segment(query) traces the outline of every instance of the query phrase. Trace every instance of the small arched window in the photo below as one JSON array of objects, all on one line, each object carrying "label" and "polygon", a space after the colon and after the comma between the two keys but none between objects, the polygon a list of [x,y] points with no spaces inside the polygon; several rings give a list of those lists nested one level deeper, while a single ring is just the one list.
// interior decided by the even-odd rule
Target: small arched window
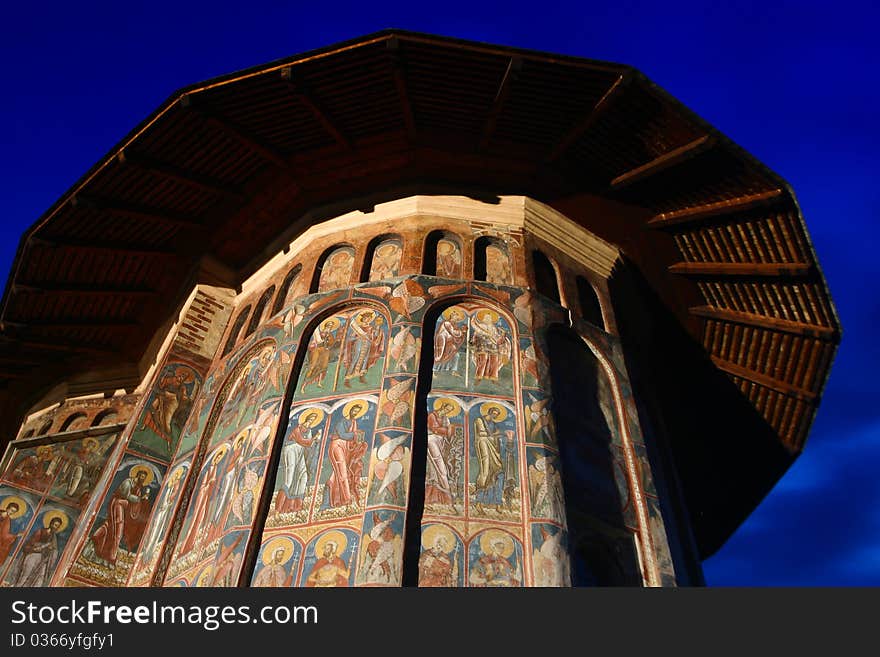
[{"label": "small arched window", "polygon": [[52,427],[53,421],[52,419],[48,419],[42,424],[40,428],[35,435],[43,435],[48,433]]},{"label": "small arched window", "polygon": [[251,309],[250,305],[241,310],[236,319],[223,350],[222,356],[227,355],[232,350],[236,343],[239,335],[247,319]]},{"label": "small arched window", "polygon": [[327,250],[319,260],[315,270],[310,288],[310,293],[323,292],[328,290],[346,287],[350,284],[352,271],[354,264],[355,249],[347,245],[337,245]]},{"label": "small arched window", "polygon": [[497,238],[482,237],[475,241],[474,266],[474,278],[495,284],[504,285],[512,285],[512,274],[508,249],[505,242]]},{"label": "small arched window", "polygon": [[395,277],[399,273],[403,249],[402,239],[396,235],[382,235],[371,241],[367,250],[364,269],[360,278],[361,282],[374,281]]},{"label": "small arched window", "polygon": [[107,409],[97,414],[90,426],[95,427],[112,424],[116,419],[118,415],[116,411],[112,409]]},{"label": "small arched window", "polygon": [[86,413],[74,413],[67,417],[64,421],[60,429],[60,432],[71,431],[84,427],[86,417]]},{"label": "small arched window", "polygon": [[539,250],[532,251],[532,257],[536,289],[538,293],[557,303],[561,303],[555,269],[553,264],[545,254]]},{"label": "small arched window", "polygon": [[462,253],[460,241],[456,235],[445,231],[433,231],[428,236],[425,242],[425,250],[423,258],[423,273],[427,275],[448,278],[460,279],[462,267]]},{"label": "small arched window", "polygon": [[271,311],[273,316],[280,312],[287,304],[287,299],[291,286],[298,277],[302,269],[302,264],[297,264],[285,277],[277,294]]},{"label": "small arched window", "polygon": [[254,333],[262,321],[265,309],[275,292],[275,286],[273,285],[266,289],[259,299],[255,307],[246,331],[243,337],[246,337]]},{"label": "small arched window", "polygon": [[576,282],[578,298],[581,316],[585,321],[598,327],[604,329],[604,322],[602,316],[601,307],[597,293],[589,281],[583,277],[578,276]]},{"label": "small arched window", "polygon": [[33,429],[29,429],[31,430],[26,431],[22,437],[20,438],[25,439],[32,437],[35,433],[35,430]]}]

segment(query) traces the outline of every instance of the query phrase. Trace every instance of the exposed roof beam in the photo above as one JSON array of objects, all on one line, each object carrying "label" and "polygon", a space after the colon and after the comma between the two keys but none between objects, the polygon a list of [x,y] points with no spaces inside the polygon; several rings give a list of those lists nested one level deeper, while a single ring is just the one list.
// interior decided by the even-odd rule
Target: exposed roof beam
[{"label": "exposed roof beam", "polygon": [[314,94],[304,86],[302,82],[293,79],[291,66],[281,69],[281,76],[290,91],[301,104],[312,113],[315,118],[322,126],[327,133],[331,135],[338,144],[347,150],[351,149],[352,145],[350,140],[331,118],[326,109],[315,99]]},{"label": "exposed roof beam", "polygon": [[678,262],[669,267],[670,273],[691,276],[717,276],[778,277],[785,276],[802,277],[813,273],[813,266],[808,263],[730,263],[708,262]]},{"label": "exposed roof beam", "polygon": [[714,142],[713,138],[709,135],[705,135],[684,145],[674,149],[642,165],[624,173],[613,179],[610,184],[613,189],[620,189],[651,176],[678,164],[711,148]]},{"label": "exposed roof beam", "polygon": [[221,182],[177,166],[159,161],[144,155],[123,150],[116,156],[120,163],[140,169],[186,186],[196,190],[223,197],[236,202],[244,202],[246,199],[244,195]]},{"label": "exposed roof beam", "polygon": [[509,61],[507,67],[495,96],[479,145],[479,151],[485,151],[495,132],[498,119],[508,97],[512,86],[518,76],[523,64],[522,58],[514,56]]},{"label": "exposed roof beam", "polygon": [[14,293],[37,294],[51,294],[67,296],[105,296],[114,297],[121,296],[154,297],[158,295],[157,291],[151,289],[118,287],[110,288],[56,285],[41,283],[13,283],[12,288]]},{"label": "exposed roof beam", "polygon": [[22,321],[10,320],[0,320],[0,330],[11,328],[26,330],[33,329],[74,329],[85,328],[89,329],[112,328],[123,328],[138,327],[140,323],[130,320],[92,319],[75,318],[71,319],[31,320]]},{"label": "exposed roof beam", "polygon": [[621,74],[593,107],[589,113],[569,130],[567,134],[561,139],[546,158],[547,163],[557,160],[570,148],[572,144],[590,129],[604,114],[614,99],[632,78]]},{"label": "exposed roof beam", "polygon": [[198,106],[193,103],[190,95],[186,95],[181,102],[182,106],[189,109],[199,116],[209,125],[222,132],[259,156],[282,169],[288,169],[288,162],[280,153],[246,130],[217,113],[202,106]]},{"label": "exposed roof beam", "polygon": [[73,249],[101,254],[114,255],[127,255],[144,257],[177,258],[179,254],[170,249],[114,242],[95,242],[83,243],[67,241],[54,240],[32,237],[29,241],[29,245],[51,249]]},{"label": "exposed roof beam", "polygon": [[839,332],[835,329],[789,320],[779,319],[762,315],[716,308],[709,306],[690,307],[689,314],[707,319],[738,324],[787,333],[804,337],[815,338],[828,341],[837,342],[840,337]]},{"label": "exposed roof beam", "polygon": [[414,141],[416,133],[415,123],[406,83],[404,71],[404,63],[399,48],[399,42],[398,37],[394,36],[386,41],[386,46],[391,54],[392,70],[395,86],[397,90],[403,115],[407,137],[410,141]]},{"label": "exposed roof beam", "polygon": [[21,339],[11,335],[6,335],[0,334],[0,341],[13,344],[25,348],[30,349],[82,353],[104,355],[119,353],[119,349],[107,346],[85,345],[64,341],[37,340],[31,337],[25,339]]},{"label": "exposed roof beam", "polygon": [[85,208],[138,220],[152,221],[172,225],[196,227],[205,227],[198,219],[161,209],[108,199],[99,199],[78,195],[71,198],[71,204],[77,208]]},{"label": "exposed roof beam", "polygon": [[694,222],[713,217],[732,213],[745,211],[771,203],[781,197],[783,193],[783,189],[775,189],[765,192],[759,193],[671,212],[657,214],[647,222],[648,226],[658,228]]},{"label": "exposed roof beam", "polygon": [[747,380],[760,386],[813,405],[819,395],[804,389],[759,373],[755,371],[714,356],[711,356],[712,362],[720,369],[734,376]]}]

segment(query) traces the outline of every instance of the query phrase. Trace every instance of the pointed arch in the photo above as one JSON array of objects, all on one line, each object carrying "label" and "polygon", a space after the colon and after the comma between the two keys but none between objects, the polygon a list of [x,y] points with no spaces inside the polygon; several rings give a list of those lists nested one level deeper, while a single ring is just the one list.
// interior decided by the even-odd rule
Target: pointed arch
[{"label": "pointed arch", "polygon": [[605,326],[602,314],[601,306],[598,294],[593,286],[587,279],[582,276],[576,276],[576,284],[580,314],[585,321],[604,330]]},{"label": "pointed arch", "polygon": [[352,245],[344,243],[332,246],[325,250],[317,262],[309,289],[310,294],[346,287],[351,283],[351,277],[354,266],[355,250]]},{"label": "pointed arch", "polygon": [[557,304],[561,304],[556,266],[542,251],[536,249],[532,251],[532,260],[535,283],[535,287],[538,293],[544,296]]},{"label": "pointed arch", "polygon": [[505,240],[495,237],[483,236],[476,240],[474,246],[474,279],[501,285],[509,285],[513,284],[512,268],[510,262],[510,251]]},{"label": "pointed arch", "polygon": [[360,278],[360,282],[376,281],[395,277],[399,274],[403,250],[403,238],[397,234],[383,234],[372,239],[368,245]]}]

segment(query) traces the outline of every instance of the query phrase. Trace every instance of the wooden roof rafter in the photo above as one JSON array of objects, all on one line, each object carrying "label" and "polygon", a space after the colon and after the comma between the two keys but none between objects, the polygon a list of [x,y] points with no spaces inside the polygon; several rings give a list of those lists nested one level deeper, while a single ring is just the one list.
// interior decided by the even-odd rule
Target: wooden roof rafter
[{"label": "wooden roof rafter", "polygon": [[281,77],[290,92],[304,107],[310,111],[323,128],[336,142],[344,150],[349,150],[353,148],[352,142],[331,116],[328,110],[318,101],[314,92],[301,80],[296,79],[293,67],[286,67],[281,70]]},{"label": "wooden roof rafter", "polygon": [[117,158],[120,163],[147,172],[200,191],[237,203],[245,202],[246,196],[229,185],[172,164],[162,162],[152,157],[128,150],[123,149],[117,154]]}]

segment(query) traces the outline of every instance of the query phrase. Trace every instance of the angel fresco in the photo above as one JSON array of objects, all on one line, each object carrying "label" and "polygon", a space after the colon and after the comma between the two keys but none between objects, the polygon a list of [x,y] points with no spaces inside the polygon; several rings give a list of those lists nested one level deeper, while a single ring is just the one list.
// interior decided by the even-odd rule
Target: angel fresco
[{"label": "angel fresco", "polygon": [[267,344],[249,358],[236,375],[227,399],[220,414],[219,425],[222,428],[233,426],[239,427],[244,425],[246,415],[254,412],[262,395],[267,392],[279,392],[281,385],[282,370],[292,361],[290,355],[283,350],[277,349],[274,344]]},{"label": "angel fresco", "polygon": [[392,359],[394,371],[405,372],[412,372],[413,360],[418,353],[421,345],[421,339],[417,337],[413,334],[413,327],[409,326],[405,326],[398,331],[394,336],[391,341],[389,352]]},{"label": "angel fresco", "polygon": [[436,268],[437,276],[448,278],[460,278],[461,274],[461,252],[458,244],[450,239],[440,239],[437,244],[437,251]]},{"label": "angel fresco", "polygon": [[495,245],[488,245],[485,250],[486,266],[486,282],[501,285],[511,285],[512,279],[509,259],[508,255],[504,249]]},{"label": "angel fresco", "polygon": [[552,525],[541,524],[532,526],[532,536],[534,549],[532,559],[535,577],[535,585],[541,587],[565,587],[571,585],[570,562],[563,530]]},{"label": "angel fresco", "polygon": [[405,467],[409,460],[409,449],[407,445],[409,434],[396,432],[384,433],[377,434],[377,441],[373,451],[373,480],[370,500],[370,504],[392,504],[401,506],[405,505],[406,485]]},{"label": "angel fresco", "polygon": [[378,245],[374,252],[369,277],[369,281],[376,281],[397,276],[400,264],[402,254],[401,245],[398,240],[387,240]]},{"label": "angel fresco", "polygon": [[169,445],[173,445],[180,434],[187,419],[194,400],[199,390],[199,381],[193,369],[185,365],[166,366],[157,385],[138,431],[149,429],[161,438]]},{"label": "angel fresco", "polygon": [[411,403],[414,392],[415,378],[406,378],[399,381],[394,379],[387,379],[390,383],[382,393],[379,409],[379,427],[403,427],[408,428],[410,424],[410,417]]},{"label": "angel fresco", "polygon": [[542,517],[562,521],[565,517],[565,507],[561,477],[553,458],[542,454],[535,459],[528,469],[531,503],[531,513],[533,517]]},{"label": "angel fresco", "polygon": [[375,511],[370,515],[373,525],[369,532],[364,535],[362,541],[362,555],[357,578],[357,585],[399,585],[401,580],[402,540],[399,528],[402,518],[397,512],[389,512],[384,517]]},{"label": "angel fresco", "polygon": [[341,247],[329,254],[324,263],[321,273],[317,292],[322,292],[339,288],[347,287],[351,278],[351,274],[354,263],[354,250],[350,247]]}]

